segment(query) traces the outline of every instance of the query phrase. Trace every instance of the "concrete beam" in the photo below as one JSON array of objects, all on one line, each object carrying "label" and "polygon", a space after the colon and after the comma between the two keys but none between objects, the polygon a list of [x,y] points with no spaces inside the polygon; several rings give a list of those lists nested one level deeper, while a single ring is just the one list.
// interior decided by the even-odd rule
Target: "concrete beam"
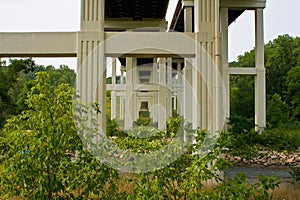
[{"label": "concrete beam", "polygon": [[0,33],[0,57],[77,57],[77,32],[34,32],[32,33]]},{"label": "concrete beam", "polygon": [[107,84],[106,87],[107,89],[105,90],[110,91],[125,91],[126,89],[126,85],[124,84]]},{"label": "concrete beam", "polygon": [[265,8],[266,6],[266,0],[220,0],[220,7],[223,7],[231,9],[250,9],[261,8]]},{"label": "concrete beam", "polygon": [[229,67],[228,69],[228,73],[231,75],[256,75],[257,73],[257,69],[253,67]]},{"label": "concrete beam", "polygon": [[195,44],[194,39],[195,37],[193,33],[180,33],[152,32],[124,32],[120,33],[106,32],[105,35],[106,40],[105,41],[105,51],[107,57],[128,57],[132,56],[137,57],[145,57],[145,55],[149,57],[195,57]]}]

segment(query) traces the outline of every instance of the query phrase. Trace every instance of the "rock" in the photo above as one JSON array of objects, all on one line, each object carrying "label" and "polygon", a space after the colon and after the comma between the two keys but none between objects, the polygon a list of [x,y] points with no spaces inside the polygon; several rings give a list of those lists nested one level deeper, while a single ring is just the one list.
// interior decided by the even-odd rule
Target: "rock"
[{"label": "rock", "polygon": [[286,163],[290,164],[294,162],[294,157],[290,158],[286,161]]},{"label": "rock", "polygon": [[279,156],[273,155],[269,157],[272,159],[277,159],[278,157]]}]

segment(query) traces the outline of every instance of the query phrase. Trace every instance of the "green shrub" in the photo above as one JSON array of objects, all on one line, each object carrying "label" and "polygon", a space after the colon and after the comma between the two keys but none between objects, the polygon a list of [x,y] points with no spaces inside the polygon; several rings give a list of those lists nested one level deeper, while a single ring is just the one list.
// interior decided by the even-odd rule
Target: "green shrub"
[{"label": "green shrub", "polygon": [[110,119],[107,115],[106,118],[106,135],[109,137],[115,136],[120,137],[125,137],[127,136],[126,132],[122,131],[115,119]]},{"label": "green shrub", "polygon": [[289,151],[293,151],[297,150],[300,145],[300,132],[298,131],[293,131],[278,129],[267,129],[259,135],[259,144],[269,149],[280,151],[285,151],[283,150]]},{"label": "green shrub", "polygon": [[299,182],[300,182],[300,166],[293,166],[290,168],[290,172],[289,172],[293,178],[294,181]]}]

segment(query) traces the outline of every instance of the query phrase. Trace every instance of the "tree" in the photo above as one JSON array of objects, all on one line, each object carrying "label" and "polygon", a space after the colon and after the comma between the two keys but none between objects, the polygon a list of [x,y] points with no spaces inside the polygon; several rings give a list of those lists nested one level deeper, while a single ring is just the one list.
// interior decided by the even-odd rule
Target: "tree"
[{"label": "tree", "polygon": [[71,86],[75,87],[75,82],[76,76],[75,71],[62,64],[59,69],[55,69],[53,66],[49,66],[45,67],[36,65],[32,59],[21,59],[19,60],[10,60],[10,64],[6,67],[2,67],[0,71],[0,129],[6,122],[6,120],[14,115],[21,113],[24,110],[28,108],[25,102],[28,93],[33,85],[35,78],[35,73],[44,71],[48,73],[50,77],[51,83],[51,87],[55,87],[62,83],[66,83],[71,85]]},{"label": "tree", "polygon": [[18,77],[20,72],[28,73],[33,70],[35,65],[34,63],[35,62],[30,59],[26,59],[22,60],[10,60],[10,65],[6,67],[7,66],[1,66],[0,73],[0,128],[5,124],[5,120],[12,116],[16,114],[17,112],[16,102],[13,100],[12,96],[13,90],[18,81]]},{"label": "tree", "polygon": [[276,93],[280,95],[285,101],[285,97],[287,89],[286,82],[285,80],[288,72],[291,68],[296,66],[298,57],[294,57],[294,51],[296,47],[295,45],[294,38],[288,35],[282,35],[265,45],[265,60],[266,74],[267,94],[272,95]]},{"label": "tree", "polygon": [[291,100],[291,111],[292,115],[296,120],[300,121],[300,66],[299,66],[292,68],[288,73],[288,75],[286,81],[287,83],[289,96]]},{"label": "tree", "polygon": [[231,80],[230,101],[230,111],[231,115],[236,116],[242,116],[249,119],[253,119],[254,115],[254,81],[253,77],[249,76],[231,76]]},{"label": "tree", "polygon": [[[273,126],[274,128],[291,120],[291,118],[299,120],[298,113],[297,98],[294,92],[300,89],[298,86],[287,86],[290,84],[294,84],[287,80],[288,76],[295,81],[297,81],[288,74],[288,72],[297,66],[300,66],[300,38],[298,37],[294,38],[288,35],[283,35],[269,42],[265,46],[265,57],[266,79],[267,112],[267,122]],[[245,76],[241,76],[238,78],[232,77],[230,81],[232,86],[231,91],[231,115],[236,116],[242,116],[248,118],[248,119],[254,117],[254,104],[253,93],[254,89],[253,84],[253,79]],[[229,63],[231,67],[255,67],[255,49],[244,53],[244,55],[238,56],[238,62]],[[287,107],[291,107],[292,112],[288,112]]]},{"label": "tree", "polygon": [[271,126],[272,127],[279,127],[287,123],[288,123],[288,107],[285,102],[283,102],[280,95],[278,94],[274,94],[270,100],[268,101],[266,113],[268,122]]},{"label": "tree", "polygon": [[99,164],[98,160],[84,150],[76,129],[73,116],[73,88],[67,84],[61,84],[56,87],[51,86],[50,78],[48,74],[44,72],[39,72],[26,100],[29,109],[24,111],[20,114],[9,119],[7,124],[3,130],[1,135],[0,152],[3,156],[0,167],[0,190],[1,196],[8,199],[16,197],[30,199],[74,198],[77,196],[86,199],[93,193],[99,196],[104,197],[113,188],[114,182],[112,179],[116,176],[116,171],[106,166]]}]

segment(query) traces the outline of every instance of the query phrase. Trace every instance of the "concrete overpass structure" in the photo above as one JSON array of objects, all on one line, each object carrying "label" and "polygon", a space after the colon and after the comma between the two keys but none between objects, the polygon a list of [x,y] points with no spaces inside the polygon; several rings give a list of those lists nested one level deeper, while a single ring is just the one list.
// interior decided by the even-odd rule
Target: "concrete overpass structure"
[{"label": "concrete overpass structure", "polygon": [[[85,103],[94,102],[100,103],[101,115],[100,119],[101,126],[105,131],[106,121],[106,90],[112,91],[112,118],[116,118],[116,111],[117,98],[119,98],[120,106],[119,117],[125,120],[125,129],[130,129],[137,118],[141,104],[147,102],[153,122],[158,122],[158,128],[164,128],[166,120],[172,114],[172,110],[183,116],[187,123],[191,123],[194,128],[199,127],[213,132],[223,130],[226,120],[229,116],[229,75],[253,75],[255,79],[255,123],[257,130],[266,126],[264,50],[263,10],[265,6],[265,0],[175,0],[176,8],[172,14],[172,20],[166,23],[165,16],[169,1],[165,0],[81,0],[81,27],[79,32],[0,33],[0,57],[77,57],[78,63],[78,69],[77,88],[82,99]],[[246,10],[255,10],[255,68],[228,68],[228,26]],[[112,59],[112,84],[106,84],[107,57]],[[117,58],[121,63],[121,81],[116,83],[116,62]]]}]

